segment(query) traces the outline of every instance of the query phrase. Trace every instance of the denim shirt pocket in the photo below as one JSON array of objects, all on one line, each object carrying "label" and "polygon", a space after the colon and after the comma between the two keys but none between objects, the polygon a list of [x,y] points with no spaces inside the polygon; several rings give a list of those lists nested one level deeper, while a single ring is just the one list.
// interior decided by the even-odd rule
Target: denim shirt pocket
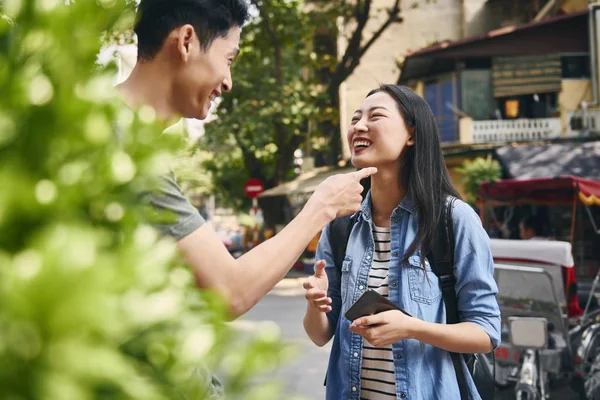
[{"label": "denim shirt pocket", "polygon": [[416,302],[429,305],[437,301],[441,298],[442,294],[438,277],[436,275],[431,268],[429,261],[426,257],[424,270],[421,264],[421,256],[419,252],[409,257],[408,262],[408,275],[411,299]]},{"label": "denim shirt pocket", "polygon": [[352,256],[346,256],[342,264],[341,273],[341,294],[342,306],[346,305],[348,296],[348,294],[350,291],[349,285],[350,279],[349,280],[350,274],[350,270],[352,263]]}]

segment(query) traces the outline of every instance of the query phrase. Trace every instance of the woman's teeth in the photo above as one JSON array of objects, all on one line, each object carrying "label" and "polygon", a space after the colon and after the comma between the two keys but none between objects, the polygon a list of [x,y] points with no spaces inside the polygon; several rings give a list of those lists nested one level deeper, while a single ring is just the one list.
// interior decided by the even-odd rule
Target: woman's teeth
[{"label": "woman's teeth", "polygon": [[354,147],[357,148],[369,147],[371,144],[370,142],[364,141],[358,141],[354,142]]}]

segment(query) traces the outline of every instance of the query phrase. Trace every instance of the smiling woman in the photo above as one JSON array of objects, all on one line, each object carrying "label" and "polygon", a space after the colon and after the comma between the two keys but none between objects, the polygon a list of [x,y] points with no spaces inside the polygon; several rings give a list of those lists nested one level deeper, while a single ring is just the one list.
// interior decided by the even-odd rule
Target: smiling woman
[{"label": "smiling woman", "polygon": [[[371,189],[353,220],[343,262],[336,266],[332,255],[342,239],[329,224],[321,236],[316,256],[317,264],[316,272],[305,284],[308,305],[304,323],[305,329],[315,344],[324,345],[335,335],[327,377],[327,399],[389,399],[402,398],[429,399],[446,398],[467,400],[481,398],[470,374],[463,385],[459,385],[453,363],[447,353],[487,353],[500,342],[500,315],[495,296],[498,290],[493,277],[493,264],[487,235],[473,209],[461,200],[451,182],[443,159],[438,132],[432,111],[424,100],[404,86],[384,85],[369,94],[354,114],[346,137],[352,152],[352,163],[358,168],[377,167],[378,173],[371,177]],[[436,239],[442,211],[452,201],[452,224],[455,232],[454,255],[455,288],[461,323],[447,325],[440,280],[432,269],[430,255]],[[343,315],[367,289],[375,290],[411,315],[390,311],[349,321]]]}]

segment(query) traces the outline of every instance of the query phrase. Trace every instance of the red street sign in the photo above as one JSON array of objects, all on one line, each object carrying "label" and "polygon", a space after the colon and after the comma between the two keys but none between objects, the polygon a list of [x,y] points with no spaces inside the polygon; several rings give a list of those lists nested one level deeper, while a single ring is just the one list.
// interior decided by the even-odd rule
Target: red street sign
[{"label": "red street sign", "polygon": [[251,199],[254,199],[264,191],[264,186],[262,182],[258,179],[256,178],[252,178],[248,180],[244,186],[244,190],[246,195]]}]

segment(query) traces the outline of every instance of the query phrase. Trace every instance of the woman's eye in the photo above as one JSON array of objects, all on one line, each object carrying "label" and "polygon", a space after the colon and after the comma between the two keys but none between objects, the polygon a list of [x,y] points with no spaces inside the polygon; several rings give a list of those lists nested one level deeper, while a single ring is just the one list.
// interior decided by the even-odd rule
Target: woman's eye
[{"label": "woman's eye", "polygon": [[370,117],[372,118],[376,118],[383,117],[383,115],[379,114],[374,114]]}]

